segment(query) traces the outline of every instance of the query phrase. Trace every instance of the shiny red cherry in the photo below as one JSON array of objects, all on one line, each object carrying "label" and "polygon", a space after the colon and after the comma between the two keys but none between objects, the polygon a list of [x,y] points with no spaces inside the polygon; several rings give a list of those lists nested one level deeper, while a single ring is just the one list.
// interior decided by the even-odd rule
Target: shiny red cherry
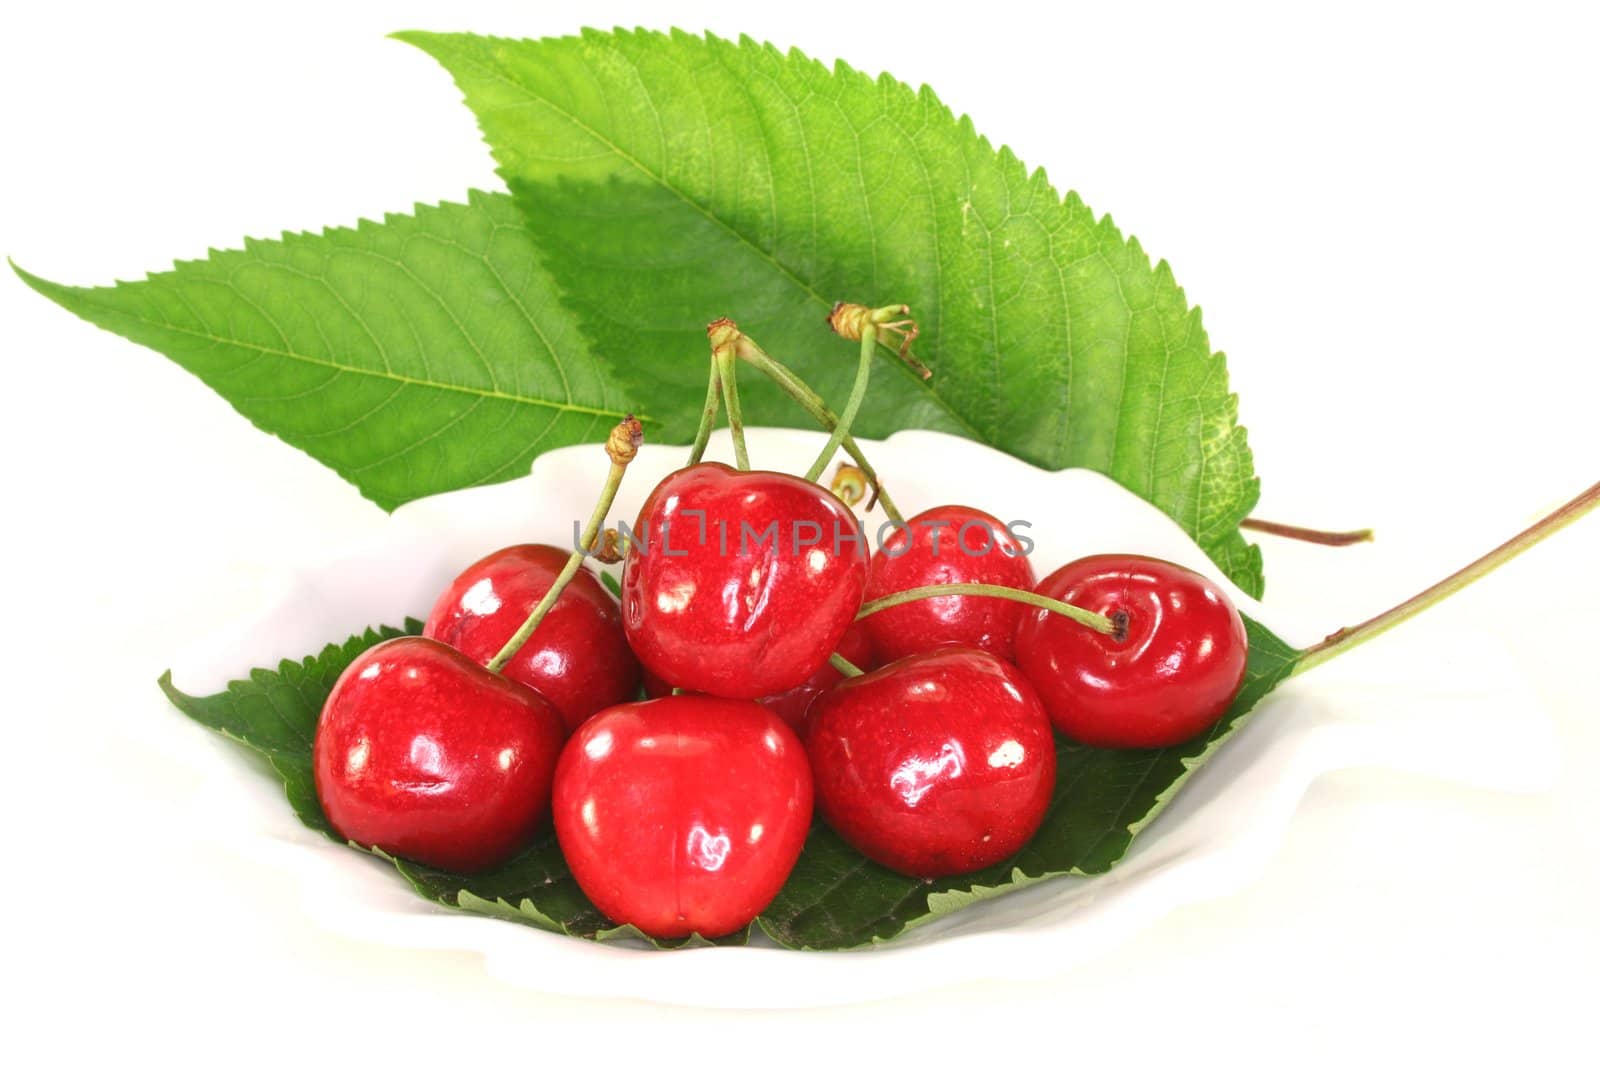
[{"label": "shiny red cherry", "polygon": [[[598,710],[635,697],[639,681],[639,668],[622,631],[620,606],[588,569],[580,569],[522,648],[503,666],[503,676],[531,687],[557,707],[569,731]],[[456,648],[480,664],[489,662],[532,612],[567,562],[570,553],[549,545],[522,544],[501,549],[466,568],[437,599],[422,633]]]},{"label": "shiny red cherry", "polygon": [[[757,698],[757,703],[776,713],[803,741],[808,731],[808,710],[817,697],[844,677],[828,661],[798,686],[773,695]],[[851,623],[836,651],[848,661],[865,671],[875,663],[875,653],[863,619]],[[645,672],[643,682],[646,694],[652,698],[670,695],[673,687],[649,672]]]},{"label": "shiny red cherry", "polygon": [[378,644],[359,655],[343,672],[326,701],[313,741],[314,782],[324,813],[335,832],[360,845],[450,871],[471,872],[495,866],[529,843],[548,820],[552,778],[565,733],[558,711],[533,690],[486,670],[453,648],[425,637],[401,637]]},{"label": "shiny red cherry", "polygon": [[822,666],[839,643],[859,607],[867,574],[867,547],[858,523],[848,508],[819,486],[787,474],[763,471],[736,471],[720,463],[702,463],[668,475],[648,496],[633,529],[622,583],[623,620],[628,640],[643,666],[671,687],[726,697],[755,699],[800,685]]},{"label": "shiny red cherry", "polygon": [[1105,635],[1047,610],[1029,608],[1016,634],[1017,663],[1036,688],[1058,730],[1080,743],[1106,748],[1156,748],[1182,743],[1212,727],[1230,706],[1243,683],[1249,646],[1242,619],[1223,592],[1207,578],[1175,563],[1136,555],[1097,555],[1071,562],[1040,581],[1036,592],[1113,618],[1121,625],[1118,634]]},{"label": "shiny red cherry", "polygon": [[779,718],[750,701],[681,695],[613,707],[588,720],[571,738],[556,770],[553,807],[559,845],[580,887],[600,911],[617,923],[631,923],[653,937],[674,938],[696,933],[711,939],[743,928],[773,899],[793,868],[807,836],[812,810],[812,782],[802,745]]},{"label": "shiny red cherry", "polygon": [[[922,586],[969,582],[1032,589],[1036,576],[1020,542],[997,518],[976,509],[953,505],[933,508],[913,517],[887,538],[873,558],[866,596],[867,601]],[[866,619],[879,654],[887,661],[938,647],[951,645],[983,649],[1007,660],[1013,659],[1013,637],[1025,605],[993,597],[957,595],[916,601],[879,612]]]},{"label": "shiny red cherry", "polygon": [[813,703],[807,748],[812,765],[818,809],[830,826],[865,856],[901,873],[923,878],[968,873],[995,864],[1019,850],[1042,825],[1054,787],[1057,763],[1049,719],[1030,685],[1015,667],[984,651],[949,648],[916,654],[864,675],[843,681]]}]

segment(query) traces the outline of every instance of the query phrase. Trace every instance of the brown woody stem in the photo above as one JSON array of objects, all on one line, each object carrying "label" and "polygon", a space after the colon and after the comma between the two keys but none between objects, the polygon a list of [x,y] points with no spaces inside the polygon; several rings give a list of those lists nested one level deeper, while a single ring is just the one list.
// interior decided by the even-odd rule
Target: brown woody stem
[{"label": "brown woody stem", "polygon": [[1405,601],[1357,625],[1340,629],[1304,651],[1292,670],[1295,674],[1302,673],[1339,655],[1396,626],[1459,591],[1588,513],[1600,505],[1600,483],[1596,483],[1562,506],[1471,563]]}]

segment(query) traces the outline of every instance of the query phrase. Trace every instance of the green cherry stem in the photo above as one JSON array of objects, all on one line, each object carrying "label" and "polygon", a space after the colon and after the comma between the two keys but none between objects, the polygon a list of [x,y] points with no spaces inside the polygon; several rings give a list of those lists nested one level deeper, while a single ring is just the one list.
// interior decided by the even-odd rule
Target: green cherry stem
[{"label": "green cherry stem", "polygon": [[700,422],[687,465],[692,466],[702,461],[719,411],[721,388],[717,359],[713,358],[710,363],[708,374],[708,385]]},{"label": "green cherry stem", "polygon": [[1304,651],[1291,670],[1293,674],[1303,673],[1387,631],[1459,591],[1600,506],[1600,481],[1559,508],[1471,563],[1407,600],[1357,625],[1340,629]]},{"label": "green cherry stem", "polygon": [[[904,304],[875,309],[840,301],[834,306],[827,319],[829,325],[841,338],[860,341],[860,351],[855,379],[844,411],[831,431],[830,437],[804,478],[813,482],[820,476],[850,433],[854,422],[867,393],[872,364],[880,334],[897,333],[906,340],[900,349],[900,356],[910,362],[909,344],[917,335],[916,323],[909,318],[909,307]],[[916,363],[921,372],[927,370]]]},{"label": "green cherry stem", "polygon": [[[735,343],[737,357],[761,372],[781,388],[819,423],[825,429],[830,431],[839,423],[839,417],[828,408],[820,396],[788,368],[765,353],[756,342],[741,334]],[[846,433],[841,446],[866,476],[890,520],[903,525],[905,520],[882,485],[877,473],[853,437]]]},{"label": "green cherry stem", "polygon": [[579,570],[586,554],[593,546],[617,493],[628,465],[636,455],[643,438],[642,428],[638,419],[630,414],[611,431],[605,446],[611,465],[605,482],[590,518],[580,535],[579,546],[571,554],[553,583],[520,627],[485,666],[489,671],[498,673],[521,649]]},{"label": "green cherry stem", "polygon": [[860,354],[853,386],[845,407],[824,446],[804,476],[806,481],[816,481],[827,467],[850,431],[852,425],[866,395],[877,342],[877,329],[875,324],[869,322],[862,327],[860,341]]},{"label": "green cherry stem", "polygon": [[866,672],[836,652],[831,655],[829,662],[843,677],[858,677]]},{"label": "green cherry stem", "polygon": [[718,319],[706,328],[711,341],[715,373],[720,383],[733,443],[737,468],[742,471],[750,469],[736,379],[736,341],[743,336],[731,319]]},{"label": "green cherry stem", "polygon": [[950,595],[979,595],[1011,600],[1047,610],[1066,617],[1102,634],[1115,635],[1118,629],[1118,623],[1110,617],[1032,592],[1003,586],[979,583],[950,583],[903,590],[866,602],[857,613],[856,618],[860,619],[906,603]]}]

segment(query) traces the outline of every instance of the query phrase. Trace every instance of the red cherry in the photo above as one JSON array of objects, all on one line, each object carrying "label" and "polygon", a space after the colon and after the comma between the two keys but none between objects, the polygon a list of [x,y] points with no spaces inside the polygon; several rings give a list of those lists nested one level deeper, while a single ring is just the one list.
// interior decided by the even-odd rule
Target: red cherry
[{"label": "red cherry", "polygon": [[623,617],[627,638],[643,666],[670,686],[724,697],[751,698],[777,693],[799,685],[820,668],[840,642],[861,603],[867,570],[866,540],[850,510],[819,486],[789,475],[763,471],[740,472],[718,463],[702,463],[667,476],[646,499],[633,532],[623,578]]},{"label": "red cherry", "polygon": [[1220,589],[1205,577],[1174,563],[1136,555],[1096,555],[1070,563],[1040,581],[1036,592],[1119,620],[1123,632],[1108,636],[1043,609],[1028,609],[1016,637],[1017,663],[1036,688],[1058,730],[1080,743],[1106,748],[1156,748],[1182,743],[1212,727],[1230,706],[1242,685],[1249,651],[1242,618]]},{"label": "red cherry", "polygon": [[316,731],[313,750],[314,781],[324,813],[335,832],[355,843],[446,870],[470,872],[496,866],[528,843],[547,822],[552,779],[564,735],[559,713],[538,693],[489,671],[447,645],[422,637],[401,637],[378,644],[359,655],[344,671],[328,697]]},{"label": "red cherry", "polygon": [[866,856],[898,872],[922,878],[968,873],[1001,861],[1019,850],[1041,826],[1055,785],[1056,760],[1049,719],[1030,685],[1013,666],[984,651],[948,648],[917,654],[833,687],[813,704],[807,748],[813,769],[818,808],[831,827]]},{"label": "red cherry", "polygon": [[745,927],[775,896],[795,864],[808,832],[812,809],[812,782],[801,743],[779,718],[750,701],[683,695],[612,707],[587,721],[572,737],[557,767],[554,789],[554,821],[561,849],[580,887],[601,912],[617,923],[631,923],[653,937],[721,936]]},{"label": "red cherry", "polygon": [[[598,710],[634,697],[639,683],[639,668],[622,631],[620,607],[589,570],[580,569],[522,648],[505,665],[501,674],[536,690],[558,708],[569,731]],[[528,617],[565,565],[570,553],[552,546],[525,544],[502,549],[472,564],[440,595],[430,614],[422,634],[453,646],[480,664],[489,662]]]},{"label": "red cherry", "polygon": [[[976,509],[952,505],[932,508],[910,519],[907,528],[897,528],[873,558],[866,596],[870,600],[908,589],[954,583],[982,583],[1031,590],[1036,576],[1019,542],[997,518]],[[951,645],[983,649],[1007,660],[1013,659],[1013,635],[1026,605],[993,597],[955,595],[912,602],[876,613],[866,619],[878,652],[887,662],[929,649]]]},{"label": "red cherry", "polygon": [[[808,710],[817,697],[844,677],[827,661],[822,666],[798,686],[774,695],[757,698],[757,702],[775,713],[804,741],[808,730]],[[858,620],[850,624],[836,651],[849,662],[866,670],[874,663],[875,654],[864,620]],[[673,687],[646,670],[643,680],[644,690],[650,698],[670,695]]]}]

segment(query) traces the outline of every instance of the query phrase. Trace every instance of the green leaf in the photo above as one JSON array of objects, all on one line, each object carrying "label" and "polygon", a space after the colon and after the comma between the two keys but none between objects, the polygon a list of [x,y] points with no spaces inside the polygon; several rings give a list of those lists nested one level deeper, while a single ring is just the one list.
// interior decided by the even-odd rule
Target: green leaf
[{"label": "green leaf", "polygon": [[569,313],[562,308],[517,210],[506,196],[473,192],[465,205],[447,204],[318,234],[288,234],[279,241],[247,241],[243,251],[218,252],[141,281],[102,288],[71,288],[16,270],[31,287],[90,322],[162,352],[206,382],[252,422],[329,466],[386,510],[422,496],[522,476],[536,454],[552,448],[601,438],[627,410],[619,390],[591,356]]},{"label": "green leaf", "polygon": [[[1036,881],[1068,875],[1094,875],[1109,870],[1197,768],[1217,750],[1265,695],[1287,678],[1300,654],[1255,622],[1246,619],[1251,648],[1244,689],[1212,733],[1183,746],[1149,752],[1100,750],[1058,742],[1058,785],[1049,816],[1035,838],[1014,859],[973,875],[926,882],[896,874],[866,860],[818,822],[792,875],[758,924],[781,945],[800,948],[847,948],[883,940],[936,917]],[[362,652],[380,641],[422,629],[415,619],[402,628],[378,627],[299,661],[283,661],[275,671],[259,669],[215,695],[196,697],[177,691],[167,674],[159,682],[168,697],[184,714],[263,755],[284,782],[288,799],[303,823],[337,841],[319,809],[311,768],[311,748],[320,711],[341,672]],[[599,913],[578,888],[551,833],[499,869],[474,875],[457,875],[385,856],[419,894],[442,905],[574,936],[607,939],[633,936],[664,948],[707,944],[698,937],[670,942],[647,938],[632,926],[616,926]],[[745,943],[747,930],[718,940],[722,944]]]},{"label": "green leaf", "polygon": [[[836,401],[847,393],[855,356],[821,327],[832,302],[911,303],[924,332],[916,350],[935,373],[927,384],[897,364],[878,375],[856,427],[866,437],[918,426],[964,434],[1052,470],[1075,465],[1103,472],[1172,516],[1245,592],[1260,595],[1261,557],[1237,529],[1258,498],[1258,485],[1224,366],[1164,261],[1153,266],[1141,246],[1003,149],[997,151],[931,93],[751,42],[673,34],[586,31],[581,37],[531,41],[415,32],[398,35],[441,61],[461,87],[553,273],[613,372],[664,426],[657,439],[688,440],[702,404],[708,320],[728,314],[767,349]],[[744,410],[748,422],[804,426],[804,416],[770,387],[750,382]]]},{"label": "green leaf", "polygon": [[1246,620],[1250,643],[1246,682],[1236,701],[1210,733],[1181,746],[1151,751],[1094,749],[1057,739],[1058,777],[1054,798],[1043,826],[1023,850],[1006,862],[971,875],[926,881],[894,873],[863,858],[820,822],[813,830],[799,863],[782,891],[759,920],[763,930],[782,945],[803,948],[845,948],[885,940],[939,916],[1038,881],[1070,875],[1096,875],[1110,870],[1197,768],[1210,759],[1264,696],[1287,678],[1300,654],[1253,620]]}]

